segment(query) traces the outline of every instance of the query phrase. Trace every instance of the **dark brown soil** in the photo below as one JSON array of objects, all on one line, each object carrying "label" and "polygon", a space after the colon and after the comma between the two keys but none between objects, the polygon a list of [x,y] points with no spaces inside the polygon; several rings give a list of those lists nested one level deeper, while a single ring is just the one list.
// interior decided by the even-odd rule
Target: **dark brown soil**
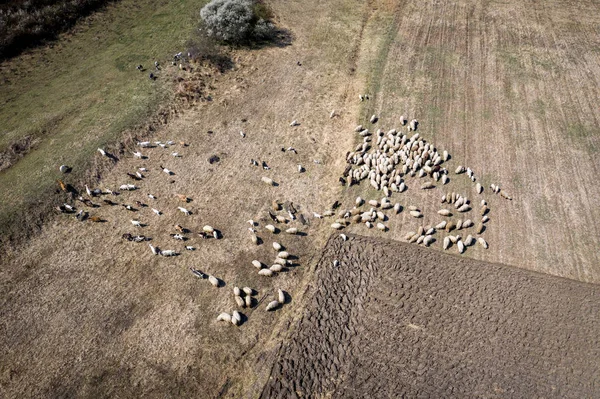
[{"label": "dark brown soil", "polygon": [[[598,341],[600,287],[491,263],[485,263],[420,248],[413,245],[354,236],[344,243],[336,236],[331,239],[317,267],[316,279],[305,312],[288,341],[284,343],[262,394],[262,398],[319,397],[368,398],[431,397],[473,397],[494,398],[521,397],[569,398],[600,397],[600,345]],[[341,261],[338,267],[332,266],[335,259]]]}]

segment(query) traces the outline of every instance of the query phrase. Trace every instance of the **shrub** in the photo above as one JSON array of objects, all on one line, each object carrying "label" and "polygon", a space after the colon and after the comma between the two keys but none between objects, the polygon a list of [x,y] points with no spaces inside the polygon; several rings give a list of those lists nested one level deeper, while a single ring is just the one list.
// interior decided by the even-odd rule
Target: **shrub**
[{"label": "shrub", "polygon": [[270,21],[272,14],[269,8],[263,3],[250,0],[213,0],[201,9],[200,14],[207,34],[210,36],[222,41],[238,44],[249,40],[253,38],[263,40],[271,38],[275,30],[273,25]]}]

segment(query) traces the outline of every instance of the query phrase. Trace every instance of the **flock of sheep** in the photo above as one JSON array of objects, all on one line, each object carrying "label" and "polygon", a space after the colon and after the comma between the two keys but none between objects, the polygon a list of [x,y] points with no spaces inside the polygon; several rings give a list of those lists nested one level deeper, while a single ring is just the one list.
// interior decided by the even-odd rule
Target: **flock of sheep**
[{"label": "flock of sheep", "polygon": [[[374,133],[360,125],[355,128],[361,142],[346,156],[347,166],[340,181],[343,185],[351,186],[367,179],[374,190],[383,191],[383,199],[365,201],[359,196],[351,209],[338,209],[341,205],[337,200],[333,207],[322,214],[313,212],[313,218],[337,217],[331,227],[339,231],[352,224],[363,224],[367,227],[387,231],[388,213],[399,214],[405,208],[399,203],[392,203],[390,199],[393,193],[403,193],[409,189],[408,179],[421,180],[416,186],[423,190],[429,190],[446,185],[450,180],[450,173],[444,164],[451,158],[447,151],[439,151],[416,132],[419,122],[415,119],[409,121],[402,115],[398,120],[404,129],[384,131],[378,128]],[[443,251],[455,245],[459,254],[465,253],[467,247],[478,243],[487,250],[488,244],[482,235],[489,220],[489,209],[485,200],[481,198],[478,216],[468,216],[474,205],[467,196],[448,191],[441,198],[442,207],[437,212],[438,222],[430,225],[421,225],[414,231],[409,232],[403,237],[408,242],[429,246],[436,242],[435,234],[445,232],[442,241]],[[169,209],[160,209],[158,198],[151,193],[136,195],[141,190],[133,183],[126,183],[119,186],[119,191],[86,188],[87,199],[80,195],[76,198],[84,206],[90,208],[121,206],[136,215],[143,215],[149,219],[163,216],[164,212],[181,212],[187,216],[192,216],[192,212],[184,206],[192,200],[181,193],[173,193],[171,198],[161,204]],[[274,223],[263,225],[265,233],[274,236],[282,231],[275,225],[285,226],[285,233],[292,235],[305,234],[291,224],[298,222],[298,226],[307,224],[303,215],[295,210],[294,203],[274,201],[268,214]],[[184,250],[166,249],[147,243],[153,255],[168,257],[181,255],[185,251],[194,251],[196,247],[187,244],[190,234],[205,239],[219,240],[223,233],[209,224],[194,234],[191,230],[175,224],[170,239],[186,243]],[[268,264],[255,259],[251,263],[259,276],[272,277],[292,264],[292,257],[279,242],[273,240],[274,260]],[[159,147],[170,152],[172,157],[181,157],[181,153],[171,150],[177,146],[188,147],[184,142],[146,142],[138,142],[139,149],[132,154],[135,159],[148,159],[143,153]],[[233,301],[239,309],[255,307],[254,291],[251,287],[233,288]],[[65,203],[57,209],[63,213],[74,214],[81,221],[103,222],[100,216],[92,216],[84,209],[77,209],[75,205]],[[456,176],[466,174],[473,184],[474,195],[482,195],[484,189],[471,169],[459,165],[454,172]],[[221,312],[216,320],[230,322],[234,325],[242,324],[245,316],[236,309],[231,312]],[[218,288],[224,284],[221,279],[190,267],[195,276]],[[265,309],[270,312],[285,304],[286,296],[280,288],[277,293],[277,299],[268,303]],[[127,178],[136,181],[146,180],[150,171],[141,165],[134,173],[127,173]],[[249,219],[250,241],[259,246],[263,241],[257,234],[258,223]],[[140,234],[124,233],[122,239],[133,242],[143,242],[153,240]],[[149,224],[137,217],[130,219],[131,226],[140,231]],[[420,219],[425,216],[417,206],[409,205],[407,210],[413,218]],[[510,200],[510,196],[497,185],[491,184],[492,192]],[[106,199],[99,203],[93,202],[103,196],[124,199],[121,203]],[[265,176],[260,179],[269,186],[278,186],[271,178]],[[173,176],[174,172],[160,164],[160,172]],[[102,157],[115,158],[100,147],[98,151]],[[73,191],[60,179],[59,184],[63,191]],[[65,174],[71,169],[63,164],[59,169]],[[376,124],[379,118],[374,114],[370,119],[371,124]],[[300,124],[294,120],[289,126],[294,127]],[[368,99],[368,95],[360,95],[361,101]],[[347,240],[346,234],[339,234],[343,241]],[[330,118],[336,117],[336,111],[331,111]],[[263,169],[271,169],[263,162]],[[305,169],[299,164],[299,173]],[[468,234],[464,238],[459,231]],[[252,159],[252,164],[258,166],[257,162]],[[468,229],[475,229],[469,234]]]},{"label": "flock of sheep", "polygon": [[[89,212],[93,212],[102,207],[122,207],[136,217],[129,220],[132,227],[141,232],[151,223],[151,219],[161,217],[166,213],[181,212],[193,219],[193,213],[186,206],[192,199],[180,193],[173,193],[171,197],[160,201],[158,197],[150,192],[139,196],[140,188],[136,184],[126,183],[119,186],[119,190],[101,189],[90,189],[86,184],[85,189],[87,197],[78,194],[74,197],[82,205],[65,203],[56,208],[60,213],[73,214],[79,221],[104,222],[103,218],[97,215],[90,216]],[[178,256],[187,251],[193,251],[197,248],[187,243],[195,236],[205,239],[220,239],[224,236],[221,231],[209,225],[205,225],[196,232],[177,224],[172,227],[174,231],[165,236],[165,241],[185,243],[182,250],[174,249],[163,249],[155,244],[156,240],[137,233],[124,233],[121,238],[130,242],[139,243],[149,241],[148,246],[153,255],[167,257]],[[251,265],[258,269],[258,275],[271,277],[292,264],[292,257],[280,243],[275,241],[272,246],[276,254],[271,266],[267,266],[258,260],[252,260]],[[138,142],[139,149],[132,154],[135,159],[149,159],[140,151],[151,152],[155,147],[170,151],[173,157],[181,157],[180,152],[171,152],[176,146],[187,147],[185,142],[177,143],[173,141],[152,142]],[[259,305],[261,301],[255,301],[253,297],[256,291],[249,287],[234,287],[233,292],[234,303],[239,308],[251,308]],[[217,315],[217,320],[230,322],[235,326],[243,324],[245,316],[236,309],[230,313],[224,312]],[[223,280],[194,268],[189,269],[196,278],[208,281],[214,287],[223,287]],[[286,294],[280,288],[275,295],[277,299],[269,302],[265,307],[265,311],[274,311],[286,303]],[[147,181],[151,171],[141,166],[133,173],[127,173],[127,178],[136,181]],[[283,208],[276,200],[272,205],[273,211],[269,213],[275,223],[289,223],[288,219],[281,215],[275,214]],[[249,220],[252,241],[257,245],[263,242],[257,235],[257,222]],[[64,192],[77,192],[62,180],[57,180],[60,187]],[[297,220],[293,204],[286,205],[289,218]],[[271,234],[278,234],[281,230],[270,224],[263,227]],[[160,164],[159,171],[173,177],[175,173]],[[100,148],[97,152],[103,157],[114,158],[111,154]],[[298,228],[290,227],[285,230],[287,234],[299,234]],[[60,165],[59,170],[67,174],[71,169],[65,165]]]},{"label": "flock of sheep", "polygon": [[[393,193],[402,193],[408,190],[407,179],[423,179],[416,185],[424,191],[448,184],[450,180],[450,172],[443,165],[451,158],[447,151],[439,151],[416,132],[419,122],[415,119],[409,121],[402,115],[398,121],[406,129],[405,133],[394,128],[386,132],[378,128],[374,133],[361,125],[354,128],[360,140],[354,151],[348,152],[346,158],[347,166],[339,182],[349,187],[367,179],[374,190],[383,191],[384,197],[380,200],[371,200],[367,202],[358,197],[353,208],[342,210],[331,227],[338,230],[352,223],[363,224],[368,228],[375,227],[383,232],[389,230],[385,223],[389,219],[384,210],[393,210],[394,215],[399,213],[404,209],[400,203],[391,204],[390,198]],[[485,224],[489,222],[489,209],[485,200],[481,198],[479,216],[466,217],[474,205],[467,196],[452,192],[448,192],[441,197],[441,203],[448,205],[438,210],[437,215],[443,219],[434,225],[420,225],[416,231],[408,232],[404,237],[405,241],[429,246],[436,241],[434,234],[445,231],[445,236],[442,241],[442,247],[445,251],[455,244],[459,253],[464,253],[467,247],[479,243],[484,249],[488,249],[488,243],[481,235],[485,230]],[[471,168],[460,165],[454,171],[455,175],[466,174],[473,184],[475,195],[481,195],[484,190]],[[424,216],[421,210],[411,204],[408,208],[410,216],[419,219]],[[490,184],[492,191],[511,201],[510,196],[496,184]],[[455,233],[473,227],[476,231],[464,237]],[[374,114],[370,119],[370,124],[376,124],[379,118]],[[370,205],[369,209],[361,208],[366,204]]]}]

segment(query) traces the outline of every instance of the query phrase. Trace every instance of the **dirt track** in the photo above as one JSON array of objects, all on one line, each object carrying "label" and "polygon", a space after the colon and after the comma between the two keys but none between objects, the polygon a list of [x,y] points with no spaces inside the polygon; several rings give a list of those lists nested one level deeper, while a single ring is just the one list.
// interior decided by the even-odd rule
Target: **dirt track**
[{"label": "dirt track", "polygon": [[[465,259],[400,243],[353,236],[346,242],[333,235],[317,267],[316,279],[306,311],[289,340],[280,349],[280,357],[262,394],[262,398],[321,397],[357,398],[426,397],[528,397],[579,398],[600,396],[598,357],[600,353],[598,308],[600,289],[596,286],[494,264]],[[334,258],[342,262],[338,268],[331,266]]]}]

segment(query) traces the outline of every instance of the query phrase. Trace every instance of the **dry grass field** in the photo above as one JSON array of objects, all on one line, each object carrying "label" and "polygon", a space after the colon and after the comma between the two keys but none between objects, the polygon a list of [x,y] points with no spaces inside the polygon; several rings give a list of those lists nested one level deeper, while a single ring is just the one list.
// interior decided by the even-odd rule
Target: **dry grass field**
[{"label": "dry grass field", "polygon": [[[353,126],[378,113],[382,130],[397,126],[400,114],[419,119],[421,136],[451,153],[450,171],[460,164],[472,167],[486,189],[482,198],[475,195],[471,184],[451,173],[451,182],[442,189],[419,191],[417,179],[407,181],[409,191],[391,197],[404,205],[418,205],[426,214],[421,223],[432,224],[443,191],[459,191],[476,200],[487,198],[492,212],[485,235],[490,249],[470,248],[464,256],[594,283],[600,282],[600,235],[594,221],[600,217],[597,186],[599,135],[598,85],[600,81],[597,4],[593,2],[498,3],[492,2],[399,2],[342,0],[294,2],[270,1],[279,25],[292,33],[292,44],[233,51],[234,69],[208,78],[210,100],[190,109],[154,133],[150,140],[185,142],[190,145],[141,149],[147,160],[124,156],[96,185],[114,190],[124,183],[134,183],[141,188],[105,199],[133,205],[136,199],[149,205],[131,213],[119,205],[85,209],[105,223],[80,222],[68,214],[51,218],[39,234],[2,259],[0,277],[0,396],[9,397],[258,397],[262,392],[281,347],[301,320],[320,253],[331,232],[332,219],[315,219],[312,212],[324,213],[337,200],[349,208],[358,194],[368,199],[383,197],[363,184],[343,189],[337,180],[345,168],[345,154],[359,142]],[[264,230],[272,200],[291,201],[309,223],[289,222],[307,235],[272,234]],[[258,306],[241,310],[246,318],[240,328],[216,321],[217,314],[235,309],[232,287],[250,286],[257,291]],[[256,258],[268,264],[276,257],[270,243],[279,241],[297,258],[289,269],[271,278],[258,276],[250,261]],[[398,240],[417,223],[404,212],[390,220],[388,232],[376,232],[356,225],[348,228],[352,232]],[[208,223],[221,231],[224,238],[203,240],[193,233],[185,244],[168,237],[178,223],[195,233]],[[162,249],[177,249],[182,255],[170,258],[152,255],[146,243],[131,243],[120,238],[126,232],[147,235]],[[265,312],[266,303],[275,298],[278,287],[288,292],[288,302],[275,312]],[[220,289],[194,277],[190,266],[214,275],[225,282]],[[263,244],[255,247],[250,240],[247,219],[257,220]],[[489,193],[488,184],[497,182],[513,196],[512,202]],[[125,173],[147,167],[143,181],[132,182]],[[268,162],[270,171],[250,165],[250,159]],[[174,194],[185,194],[193,200],[185,206]],[[279,183],[271,187],[260,181],[264,175]],[[148,226],[135,229],[129,219],[138,219]],[[107,162],[96,153],[86,157],[96,163]],[[358,102],[358,93],[370,93],[369,101]],[[1,197],[16,197],[3,185]],[[186,217],[176,206],[184,206],[193,213]],[[24,158],[0,178],[15,172]],[[167,177],[160,164],[176,173]],[[298,154],[279,150],[293,146]],[[194,245],[196,251],[184,251],[184,245]],[[152,207],[162,210],[163,216],[154,215]],[[329,119],[332,109],[340,116]],[[298,174],[298,163],[307,170]],[[213,154],[221,160],[210,164]],[[295,118],[301,125],[288,126]]]}]

